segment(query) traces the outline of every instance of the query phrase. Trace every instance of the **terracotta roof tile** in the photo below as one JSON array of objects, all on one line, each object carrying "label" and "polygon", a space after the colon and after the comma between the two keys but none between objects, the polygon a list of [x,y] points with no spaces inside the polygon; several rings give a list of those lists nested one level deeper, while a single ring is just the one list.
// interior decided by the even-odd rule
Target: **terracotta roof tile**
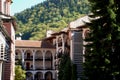
[{"label": "terracotta roof tile", "polygon": [[16,40],[15,42],[15,46],[18,47],[27,47],[40,48],[55,48],[51,43],[43,41],[39,41],[25,40]]}]

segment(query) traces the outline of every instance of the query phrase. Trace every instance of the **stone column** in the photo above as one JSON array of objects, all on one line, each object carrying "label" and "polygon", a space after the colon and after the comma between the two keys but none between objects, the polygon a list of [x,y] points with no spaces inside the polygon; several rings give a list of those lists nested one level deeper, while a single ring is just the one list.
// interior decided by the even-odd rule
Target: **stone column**
[{"label": "stone column", "polygon": [[54,60],[55,62],[54,57],[54,51],[52,51],[52,59],[53,57],[52,62],[52,66],[54,70],[55,68]]},{"label": "stone column", "polygon": [[33,51],[33,70],[35,70],[35,51]]},{"label": "stone column", "polygon": [[34,74],[35,76],[35,73],[32,73],[33,77],[32,76],[33,80],[36,80],[33,78],[35,78]]},{"label": "stone column", "polygon": [[45,51],[44,50],[42,51],[43,57],[43,69],[45,69]]},{"label": "stone column", "polygon": [[61,35],[62,41],[62,45],[63,55],[65,51],[64,52],[65,47],[64,36],[64,34]]},{"label": "stone column", "polygon": [[52,74],[53,79],[55,79],[55,71],[52,72],[53,76]]},{"label": "stone column", "polygon": [[43,76],[43,80],[45,80],[45,72],[42,72]]},{"label": "stone column", "polygon": [[2,67],[3,62],[1,60],[0,63],[0,80],[2,80],[2,72],[3,74],[2,70],[3,72]]},{"label": "stone column", "polygon": [[58,53],[58,37],[56,37],[56,53]]},{"label": "stone column", "polygon": [[73,40],[74,32],[72,30],[70,36],[71,37],[70,42],[70,47],[71,45],[70,50],[70,55],[71,61],[74,61],[74,54],[73,56],[74,46],[73,47],[74,41]]},{"label": "stone column", "polygon": [[20,51],[22,52],[22,67],[26,69],[25,66],[24,62],[25,58],[25,54],[24,56],[25,52],[24,50]]}]

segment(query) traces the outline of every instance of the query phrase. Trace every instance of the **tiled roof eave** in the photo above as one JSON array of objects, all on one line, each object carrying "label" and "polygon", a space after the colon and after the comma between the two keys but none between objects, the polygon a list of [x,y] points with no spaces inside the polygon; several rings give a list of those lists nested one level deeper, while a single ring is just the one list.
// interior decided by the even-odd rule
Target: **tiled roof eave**
[{"label": "tiled roof eave", "polygon": [[45,49],[57,49],[55,48],[50,48],[38,47],[33,47],[21,46],[14,46],[17,48],[34,48]]}]

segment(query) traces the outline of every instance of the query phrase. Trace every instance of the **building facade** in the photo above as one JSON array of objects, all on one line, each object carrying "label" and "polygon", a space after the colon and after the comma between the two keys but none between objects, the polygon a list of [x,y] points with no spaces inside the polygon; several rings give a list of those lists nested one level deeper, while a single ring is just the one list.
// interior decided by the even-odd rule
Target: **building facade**
[{"label": "building facade", "polygon": [[24,70],[26,70],[26,80],[54,80],[56,79],[56,75],[55,75],[56,73],[54,64],[55,58],[55,48],[52,44],[51,46],[51,43],[44,41],[38,41],[22,40],[16,40],[16,51],[15,49],[16,57],[15,55],[16,62],[20,60],[21,60],[21,63]]},{"label": "building facade", "polygon": [[87,34],[89,31],[89,29],[88,29],[83,21],[89,22],[88,16],[85,16],[83,17],[71,22],[70,23],[67,28],[65,28],[62,30],[58,32],[54,32],[50,34],[52,35],[48,37],[50,38],[45,38],[48,40],[53,41],[53,45],[56,46],[56,51],[55,66],[57,74],[58,75],[59,75],[58,72],[58,67],[60,63],[60,59],[63,54],[69,54],[69,55],[71,59],[72,63],[76,65],[77,76],[77,80],[81,80],[83,76],[83,64],[85,60],[84,56],[85,52],[85,47],[83,45],[87,44],[86,43],[84,40],[87,35]]},{"label": "building facade", "polygon": [[[14,18],[13,19],[10,15],[10,5],[12,2],[12,0],[0,0],[0,37],[1,35],[0,39],[1,41],[0,43],[1,47],[1,51],[0,55],[5,54],[5,55],[1,57],[5,57],[2,59],[2,66],[1,64],[2,67],[0,67],[1,70],[0,70],[2,74],[0,74],[1,75],[3,76],[0,78],[0,80],[14,80],[15,72],[14,74],[14,69],[15,59],[14,61],[15,57],[14,58],[15,54],[15,36],[16,24]],[[7,59],[3,60],[5,58]]]},{"label": "building facade", "polygon": [[37,41],[21,40],[16,40],[16,61],[22,60],[21,61],[21,63],[24,70],[25,68],[26,72],[27,80],[58,80],[58,71],[59,73],[58,67],[60,63],[61,58],[63,54],[67,54],[69,55],[72,62],[72,63],[76,65],[77,79],[77,80],[81,80],[83,76],[83,64],[85,60],[84,56],[85,52],[85,48],[83,45],[87,44],[86,43],[84,40],[87,35],[87,34],[89,31],[89,29],[88,29],[83,21],[85,21],[89,22],[88,20],[88,16],[85,16],[83,17],[71,22],[70,23],[67,28],[65,28],[59,32],[47,31],[47,37],[45,38],[41,41]]},{"label": "building facade", "polygon": [[85,22],[89,22],[87,23],[91,22],[89,21],[89,17],[88,16],[84,16],[84,17],[78,19],[74,21],[70,22],[69,27],[70,31],[69,29],[70,43],[70,52],[71,62],[72,60],[73,64],[77,65],[76,66],[77,71],[76,69],[77,72],[77,80],[81,80],[84,76],[83,75],[83,70],[84,72],[83,68],[83,64],[85,61],[84,55],[85,53],[85,49],[84,45],[86,44],[85,40],[84,42],[85,36],[86,38],[89,31],[89,28],[87,27]]},{"label": "building facade", "polygon": [[11,42],[10,37],[2,25],[0,25],[0,80],[3,80],[3,76],[5,75],[3,75],[5,71],[4,70],[4,66],[6,65],[4,65],[7,61],[8,63],[10,51],[10,44]]}]

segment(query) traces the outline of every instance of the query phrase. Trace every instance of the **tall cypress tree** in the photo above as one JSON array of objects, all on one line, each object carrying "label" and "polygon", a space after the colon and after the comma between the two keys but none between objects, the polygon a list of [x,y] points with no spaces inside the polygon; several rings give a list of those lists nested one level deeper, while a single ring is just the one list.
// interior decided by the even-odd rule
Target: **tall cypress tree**
[{"label": "tall cypress tree", "polygon": [[118,23],[117,18],[117,17],[120,11],[117,9],[120,9],[117,5],[118,3],[114,0],[89,0],[91,4],[92,10],[91,9],[92,15],[88,16],[91,18],[93,18],[91,21],[91,23],[87,24],[89,27],[90,28],[89,37],[84,40],[89,43],[84,47],[86,47],[86,51],[85,55],[86,61],[84,65],[86,80],[120,80],[120,67],[118,63],[120,63],[120,24],[120,20]]}]

